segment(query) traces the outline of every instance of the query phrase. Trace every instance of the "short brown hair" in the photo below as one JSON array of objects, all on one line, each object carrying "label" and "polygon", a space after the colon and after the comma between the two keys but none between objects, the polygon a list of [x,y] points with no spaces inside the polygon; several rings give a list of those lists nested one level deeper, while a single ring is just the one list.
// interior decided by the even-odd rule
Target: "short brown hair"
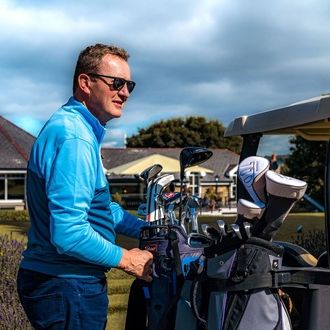
[{"label": "short brown hair", "polygon": [[130,56],[126,50],[115,45],[107,45],[98,43],[94,45],[89,46],[82,51],[79,55],[77,62],[73,79],[73,93],[75,93],[76,88],[77,84],[77,80],[78,76],[82,73],[97,72],[100,63],[104,55],[111,54],[119,57],[127,61]]}]

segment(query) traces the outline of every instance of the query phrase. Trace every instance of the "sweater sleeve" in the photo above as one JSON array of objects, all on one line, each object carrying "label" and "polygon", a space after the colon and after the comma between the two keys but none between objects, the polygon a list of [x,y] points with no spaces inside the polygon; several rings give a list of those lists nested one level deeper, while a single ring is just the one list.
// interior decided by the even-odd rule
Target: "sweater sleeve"
[{"label": "sweater sleeve", "polygon": [[147,226],[147,223],[141,219],[135,216],[124,210],[121,206],[114,202],[110,202],[111,213],[112,213],[115,226],[115,231],[120,234],[134,238],[139,238],[140,231],[143,226]]},{"label": "sweater sleeve", "polygon": [[82,260],[86,262],[96,264],[107,267],[114,267],[118,266],[122,256],[123,251],[120,247],[106,240],[97,232],[92,227],[88,220],[88,213],[95,190],[95,181],[97,170],[97,155],[91,144],[79,138],[74,138],[65,141],[57,152],[49,178],[46,178],[46,188],[49,201],[50,216],[50,229],[51,241],[59,253],[64,253]]}]

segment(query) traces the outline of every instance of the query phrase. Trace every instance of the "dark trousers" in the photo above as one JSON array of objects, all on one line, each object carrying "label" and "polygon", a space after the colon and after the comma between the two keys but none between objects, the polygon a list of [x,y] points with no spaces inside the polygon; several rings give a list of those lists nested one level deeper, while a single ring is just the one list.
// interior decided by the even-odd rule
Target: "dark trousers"
[{"label": "dark trousers", "polygon": [[65,329],[71,330],[89,329],[98,330],[105,329],[107,318],[108,305],[107,286],[106,278],[101,279],[97,278],[63,278],[55,277],[24,269],[20,269],[18,273],[17,282],[17,287],[19,298],[27,316],[32,325],[36,329],[50,329],[54,330]]}]

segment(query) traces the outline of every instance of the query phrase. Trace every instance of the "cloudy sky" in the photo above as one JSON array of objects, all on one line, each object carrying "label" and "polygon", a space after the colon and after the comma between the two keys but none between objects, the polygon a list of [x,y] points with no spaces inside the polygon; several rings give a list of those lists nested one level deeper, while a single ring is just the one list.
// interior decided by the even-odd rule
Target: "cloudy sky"
[{"label": "cloudy sky", "polygon": [[[109,133],[106,138],[106,144],[122,147],[125,134],[129,136],[157,121],[182,116],[200,115],[221,121],[226,127],[234,117],[267,110],[319,95],[330,91],[330,3],[326,0],[279,0],[275,1],[259,0],[202,0],[132,1],[81,0],[77,1],[59,0],[46,1],[36,0],[0,0],[0,114],[35,135],[49,116],[71,96],[71,80],[77,56],[81,49],[97,42],[117,44],[127,49],[131,55],[132,79],[137,82],[137,87],[128,102],[121,118],[109,123]],[[284,152],[271,137],[263,145],[262,153]]]}]

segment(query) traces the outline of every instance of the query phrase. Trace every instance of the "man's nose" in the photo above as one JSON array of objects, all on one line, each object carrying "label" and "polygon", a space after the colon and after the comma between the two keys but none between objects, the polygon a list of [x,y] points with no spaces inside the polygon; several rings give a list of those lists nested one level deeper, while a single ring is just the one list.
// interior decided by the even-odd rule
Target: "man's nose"
[{"label": "man's nose", "polygon": [[119,94],[126,97],[127,99],[130,95],[130,91],[129,93],[126,82],[125,84],[121,89],[119,92]]}]

